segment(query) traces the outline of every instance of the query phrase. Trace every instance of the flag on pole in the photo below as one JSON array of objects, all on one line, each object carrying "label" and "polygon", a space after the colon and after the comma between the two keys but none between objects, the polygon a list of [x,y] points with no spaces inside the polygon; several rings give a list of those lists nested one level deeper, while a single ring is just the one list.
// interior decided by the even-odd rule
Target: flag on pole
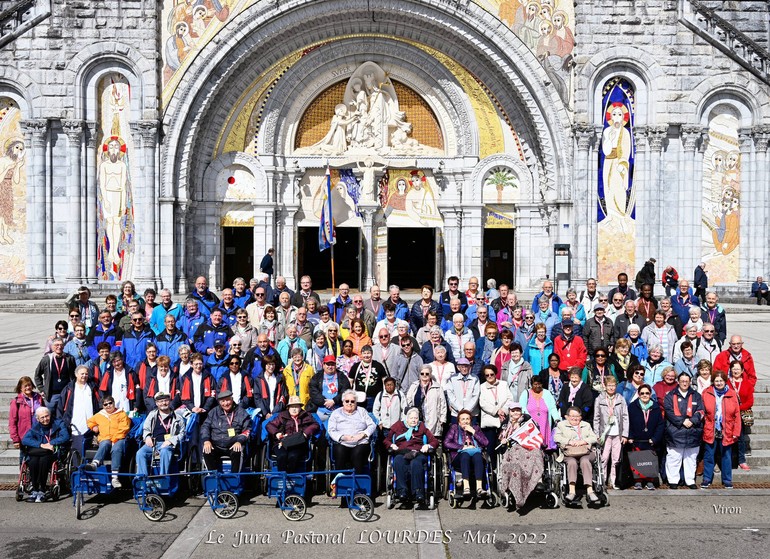
[{"label": "flag on pole", "polygon": [[329,248],[336,243],[333,220],[331,196],[331,173],[330,168],[327,164],[326,175],[326,190],[321,212],[321,216],[319,230],[319,250],[323,251]]},{"label": "flag on pole", "polygon": [[519,444],[524,448],[528,450],[532,450],[540,448],[543,443],[544,439],[542,435],[539,431],[534,421],[528,420],[508,437]]}]

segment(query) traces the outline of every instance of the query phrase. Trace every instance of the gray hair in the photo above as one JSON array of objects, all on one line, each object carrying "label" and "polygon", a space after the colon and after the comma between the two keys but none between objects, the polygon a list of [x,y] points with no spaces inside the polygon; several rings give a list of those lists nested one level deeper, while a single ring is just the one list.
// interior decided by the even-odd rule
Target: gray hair
[{"label": "gray hair", "polygon": [[452,319],[453,321],[459,319],[464,321],[465,319],[464,315],[461,313],[455,313],[452,317]]},{"label": "gray hair", "polygon": [[663,350],[662,346],[658,344],[653,343],[649,345],[648,346],[648,353],[650,353],[653,351],[657,351],[661,353],[662,355],[663,351]]},{"label": "gray hair", "polygon": [[51,416],[51,413],[48,407],[45,406],[41,406],[36,409],[35,413],[35,417],[40,417],[43,413],[47,413]]},{"label": "gray hair", "polygon": [[566,295],[568,295],[571,293],[577,295],[577,292],[575,288],[573,287],[569,287],[566,292]]},{"label": "gray hair", "polygon": [[357,393],[355,390],[351,389],[347,389],[342,393],[341,398],[343,401],[347,396],[352,396],[354,400],[358,401],[357,400]]},{"label": "gray hair", "polygon": [[542,303],[543,302],[550,303],[550,299],[547,296],[543,295],[538,300],[538,304]]},{"label": "gray hair", "polygon": [[178,354],[183,350],[191,351],[191,349],[189,345],[187,344],[182,344],[184,345],[180,345],[178,349]]},{"label": "gray hair", "polygon": [[170,295],[172,295],[171,290],[167,288],[164,288],[160,290],[160,295],[166,294],[167,293]]},{"label": "gray hair", "polygon": [[488,289],[496,289],[497,286],[496,281],[495,279],[491,278],[489,279],[488,279],[486,284]]},{"label": "gray hair", "polygon": [[89,372],[88,367],[87,367],[84,365],[80,365],[76,367],[75,371],[75,375],[77,375],[81,370],[85,370],[87,373]]},{"label": "gray hair", "polygon": [[437,325],[435,325],[431,327],[429,333],[431,334],[436,333],[443,334],[441,328]]}]

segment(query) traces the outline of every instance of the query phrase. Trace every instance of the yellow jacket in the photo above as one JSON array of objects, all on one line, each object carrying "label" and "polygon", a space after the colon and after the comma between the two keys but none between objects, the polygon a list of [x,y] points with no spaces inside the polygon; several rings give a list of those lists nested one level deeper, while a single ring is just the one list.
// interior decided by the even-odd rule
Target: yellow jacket
[{"label": "yellow jacket", "polygon": [[292,362],[284,369],[283,373],[288,391],[289,396],[298,395],[303,404],[306,405],[310,399],[309,388],[310,381],[314,373],[313,368],[305,362],[299,376],[299,385],[298,392],[295,384],[292,366]]},{"label": "yellow jacket", "polygon": [[124,410],[119,410],[112,414],[108,414],[105,410],[102,410],[87,420],[87,426],[91,429],[98,426],[98,443],[109,439],[112,443],[126,438],[131,428],[131,422]]}]

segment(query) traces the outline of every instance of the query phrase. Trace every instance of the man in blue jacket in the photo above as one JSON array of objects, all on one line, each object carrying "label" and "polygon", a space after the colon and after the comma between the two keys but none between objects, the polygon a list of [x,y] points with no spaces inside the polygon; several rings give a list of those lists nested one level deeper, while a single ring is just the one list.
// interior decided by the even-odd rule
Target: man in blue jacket
[{"label": "man in blue jacket", "polygon": [[695,295],[699,300],[703,301],[706,295],[706,291],[708,287],[708,278],[706,270],[706,262],[701,262],[696,268],[694,272],[694,281]]},{"label": "man in blue jacket", "polygon": [[207,279],[200,275],[195,282],[195,287],[189,296],[198,302],[200,313],[208,318],[212,310],[219,304],[219,298],[213,293],[209,291]]},{"label": "man in blue jacket", "polygon": [[757,301],[757,305],[761,305],[763,298],[768,306],[770,304],[770,289],[768,288],[768,284],[764,281],[762,276],[758,276],[756,281],[752,283],[751,290],[751,296],[756,297]]},{"label": "man in blue jacket", "polygon": [[534,297],[531,307],[532,313],[538,313],[540,310],[540,298],[544,296],[549,299],[551,308],[556,315],[558,315],[559,310],[563,303],[562,299],[554,292],[553,283],[549,280],[545,280],[542,285],[542,291]]},{"label": "man in blue jacket", "polygon": [[144,360],[146,352],[146,347],[148,342],[154,342],[155,336],[151,328],[145,323],[144,318],[138,311],[131,316],[132,329],[125,333],[123,337],[121,349],[126,363],[130,369],[137,370],[140,363]]},{"label": "man in blue jacket", "polygon": [[692,291],[690,288],[688,280],[682,279],[679,283],[679,290],[675,295],[670,298],[672,311],[679,317],[683,324],[686,324],[689,320],[689,310],[691,306],[700,307],[700,300],[694,296]]},{"label": "man in blue jacket", "polygon": [[226,343],[234,334],[232,330],[223,320],[222,311],[216,307],[211,313],[209,321],[200,325],[193,336],[196,351],[205,356],[210,355],[214,352],[214,343],[219,340]]},{"label": "man in blue jacket", "polygon": [[163,288],[160,292],[161,303],[154,308],[151,315],[149,323],[154,333],[158,336],[165,328],[165,317],[171,314],[177,323],[184,314],[184,310],[181,305],[172,301],[171,290]]}]

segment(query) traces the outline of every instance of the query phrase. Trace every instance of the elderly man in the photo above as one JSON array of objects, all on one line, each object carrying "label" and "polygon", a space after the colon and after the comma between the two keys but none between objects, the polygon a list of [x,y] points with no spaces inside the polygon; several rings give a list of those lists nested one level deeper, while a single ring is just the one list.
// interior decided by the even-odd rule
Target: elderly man
[{"label": "elderly man", "polygon": [[706,295],[706,291],[708,287],[708,276],[706,270],[706,263],[701,261],[694,271],[694,280],[693,284],[695,289],[695,296],[702,301]]},{"label": "elderly man", "polygon": [[532,311],[537,314],[540,309],[540,299],[545,296],[554,313],[558,313],[559,309],[563,303],[563,300],[554,292],[553,283],[549,280],[545,280],[542,285],[542,291],[535,296],[532,303],[531,308]]},{"label": "elderly man", "polygon": [[300,289],[291,297],[291,304],[296,307],[304,307],[308,298],[312,297],[320,302],[320,296],[312,290],[312,281],[309,275],[305,275],[300,278]]},{"label": "elderly man", "polygon": [[203,276],[198,276],[195,281],[195,286],[189,297],[197,301],[199,306],[199,310],[207,319],[210,315],[212,310],[216,307],[219,302],[219,298],[214,293],[209,291],[207,279]]},{"label": "elderly man", "polygon": [[457,366],[458,372],[451,377],[448,382],[446,388],[447,400],[450,412],[450,423],[456,423],[458,413],[463,410],[469,410],[474,421],[477,422],[480,414],[479,398],[480,396],[480,385],[478,377],[471,374],[471,364],[464,356],[457,360]]},{"label": "elderly man", "polygon": [[647,324],[646,319],[637,313],[635,301],[629,299],[624,302],[624,313],[618,316],[614,321],[614,335],[616,340],[625,337],[629,325],[633,323],[638,325],[642,330]]},{"label": "elderly man", "polygon": [[116,350],[120,348],[123,333],[113,321],[112,316],[109,310],[105,309],[99,313],[99,322],[89,333],[87,337],[87,344],[89,355],[91,359],[97,359],[99,355],[97,349],[98,344],[102,342],[108,342],[112,350]]},{"label": "elderly man", "polygon": [[286,332],[287,327],[296,320],[296,316],[297,308],[291,305],[289,293],[283,292],[278,298],[278,303],[275,308],[278,322]]},{"label": "elderly man", "polygon": [[193,336],[196,351],[204,355],[210,355],[214,353],[214,345],[217,340],[226,342],[234,336],[234,332],[224,321],[222,311],[215,307],[211,312],[209,321],[200,325]]},{"label": "elderly man", "polygon": [[716,336],[716,329],[713,324],[704,322],[700,338],[698,339],[699,345],[696,349],[696,358],[698,361],[705,359],[709,361],[713,364],[718,354],[721,352],[722,344]]},{"label": "elderly man", "polygon": [[233,290],[229,288],[222,289],[222,300],[216,308],[222,311],[223,319],[226,324],[231,327],[234,327],[237,322],[237,311],[241,308],[235,303]]},{"label": "elderly man", "polygon": [[465,343],[470,342],[474,342],[473,334],[465,326],[465,319],[464,315],[460,313],[453,314],[452,321],[453,327],[445,331],[444,338],[451,348],[453,354],[457,356],[462,356]]},{"label": "elderly man", "polygon": [[331,300],[328,305],[329,310],[332,320],[338,324],[340,324],[344,318],[345,314],[345,307],[352,305],[352,300],[350,296],[350,289],[348,283],[340,283],[337,297]]},{"label": "elderly man", "polygon": [[720,353],[715,359],[713,369],[728,372],[730,371],[729,365],[734,361],[740,361],[744,366],[744,374],[748,377],[752,377],[756,381],[757,375],[753,357],[750,352],[743,348],[744,343],[741,336],[734,335],[730,337],[729,347]]},{"label": "elderly man", "polygon": [[419,380],[419,372],[424,364],[422,358],[416,350],[415,340],[411,337],[407,337],[399,340],[401,350],[396,361],[395,368],[391,372],[392,377],[396,379],[399,387],[406,391],[415,381]]},{"label": "elderly man", "polygon": [[678,293],[670,298],[672,311],[679,317],[684,325],[689,319],[689,310],[691,306],[700,307],[700,300],[694,296],[688,281],[685,278],[679,281],[679,289]]},{"label": "elderly man", "polygon": [[556,322],[551,331],[551,339],[554,340],[563,333],[562,324],[566,321],[570,321],[573,325],[573,333],[574,335],[582,338],[583,334],[584,328],[581,324],[581,321],[574,316],[573,309],[565,305],[560,312],[560,320]]},{"label": "elderly man", "polygon": [[595,278],[589,278],[586,282],[586,289],[582,291],[578,294],[578,301],[583,307],[586,314],[586,319],[589,319],[593,317],[594,306],[600,302],[600,295],[597,289],[598,283]]},{"label": "elderly man", "polygon": [[264,316],[265,309],[267,308],[267,292],[265,288],[260,286],[254,292],[255,301],[246,307],[246,309],[249,319],[250,324],[255,328],[259,328]]},{"label": "elderly man", "polygon": [[297,329],[298,337],[305,341],[306,346],[309,347],[313,344],[313,335],[314,325],[308,318],[308,312],[306,307],[299,307],[296,312],[294,324]]},{"label": "elderly man", "polygon": [[67,386],[75,377],[76,364],[72,356],[64,353],[64,341],[57,337],[52,343],[52,353],[43,356],[36,369],[35,376],[35,384],[48,406],[54,419],[61,394]]},{"label": "elderly man", "polygon": [[450,304],[451,300],[456,299],[460,300],[460,312],[464,312],[468,305],[468,301],[466,295],[459,290],[459,278],[456,276],[451,276],[447,279],[448,289],[440,294],[439,302],[441,303],[444,317],[451,316],[453,313]]},{"label": "elderly man", "polygon": [[273,289],[272,296],[269,303],[277,307],[280,303],[280,295],[284,293],[288,294],[290,305],[291,298],[295,295],[294,291],[289,288],[286,283],[285,277],[280,275],[275,277],[275,286]]},{"label": "elderly man", "polygon": [[[243,362],[243,370],[254,378],[262,373],[263,368],[262,363],[262,357],[269,355],[273,356],[277,360],[276,370],[282,370],[285,363],[288,363],[288,360],[284,362],[277,350],[270,345],[268,336],[265,334],[258,335],[256,344],[245,356]],[[296,347],[301,347],[298,343]]]},{"label": "elderly man", "polygon": [[564,369],[568,369],[572,367],[578,367],[582,370],[585,366],[587,361],[587,351],[583,339],[574,334],[575,323],[571,320],[567,319],[561,322],[562,332],[560,335],[553,339],[553,353],[557,354],[560,358],[560,368]]},{"label": "elderly man", "polygon": [[765,301],[766,305],[770,305],[770,289],[767,284],[764,280],[762,276],[758,276],[755,282],[752,283],[751,290],[751,297],[755,297],[757,300],[757,305],[761,305],[763,300]]},{"label": "elderly man", "polygon": [[81,320],[85,325],[87,329],[87,334],[97,324],[99,310],[97,306],[90,300],[91,292],[87,286],[80,286],[76,294],[70,297],[67,301],[68,307],[70,311],[77,311]]},{"label": "elderly man", "polygon": [[176,322],[179,322],[184,313],[182,306],[172,301],[172,295],[169,289],[164,288],[160,292],[161,303],[153,309],[149,322],[153,332],[157,335],[161,333],[165,328],[165,318],[169,315],[173,316]]},{"label": "elderly man", "polygon": [[154,397],[156,409],[150,411],[143,424],[143,444],[136,454],[136,461],[137,475],[149,475],[149,468],[154,451],[158,451],[160,459],[159,475],[169,474],[171,461],[175,450],[184,436],[185,428],[185,420],[182,411],[171,411],[171,397],[169,393],[158,392]]},{"label": "elderly man", "polygon": [[502,308],[507,304],[507,297],[509,293],[509,286],[506,284],[500,284],[498,290],[500,295],[490,303],[495,312],[495,313],[499,313]]},{"label": "elderly man", "polygon": [[392,337],[387,328],[380,328],[378,331],[377,342],[373,348],[373,359],[385,367],[386,372],[388,376],[394,376],[397,369],[397,361],[399,358],[400,347],[392,343]]},{"label": "elderly man", "polygon": [[583,337],[585,341],[588,354],[593,355],[594,351],[600,347],[611,348],[614,344],[613,322],[605,316],[605,308],[603,304],[598,304],[594,306],[594,316],[586,321]]},{"label": "elderly man", "polygon": [[221,456],[230,456],[232,473],[240,473],[245,447],[251,433],[251,419],[248,414],[243,408],[235,406],[231,391],[225,390],[218,394],[217,399],[219,405],[209,413],[201,428],[200,436],[203,443],[203,456],[207,469],[211,471],[217,471],[221,465]]},{"label": "elderly man", "polygon": [[476,340],[483,336],[487,325],[490,324],[495,324],[495,321],[489,317],[489,306],[482,304],[478,306],[477,305],[475,318],[468,318],[468,327],[474,338]]},{"label": "elderly man", "polygon": [[137,311],[131,314],[131,329],[123,335],[121,350],[127,365],[132,369],[137,370],[140,364],[145,357],[147,344],[155,341],[155,335],[149,325],[145,323],[144,317]]},{"label": "elderly man", "polygon": [[[389,288],[389,296],[388,300],[392,303],[395,309],[395,315],[397,319],[404,320],[408,322],[410,309],[405,301],[400,296],[400,288],[396,285],[391,285]],[[385,312],[384,303],[380,307],[377,317],[378,321],[382,321],[385,317]]]},{"label": "elderly man", "polygon": [[716,331],[717,338],[722,345],[726,339],[727,330],[726,325],[726,315],[724,310],[718,303],[718,295],[713,291],[708,291],[705,296],[705,304],[701,308],[701,318],[705,327],[707,322],[713,325]]}]

